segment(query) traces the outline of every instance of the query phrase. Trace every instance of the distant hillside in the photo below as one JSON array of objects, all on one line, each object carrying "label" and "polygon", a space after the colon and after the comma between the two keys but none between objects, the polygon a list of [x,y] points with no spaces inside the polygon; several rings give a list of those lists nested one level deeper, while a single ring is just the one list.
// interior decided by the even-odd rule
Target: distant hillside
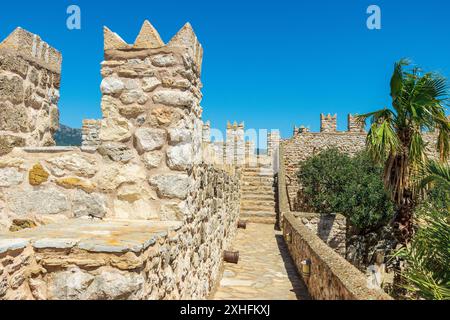
[{"label": "distant hillside", "polygon": [[82,138],[81,129],[77,128],[71,128],[67,126],[61,124],[59,130],[54,134],[54,138],[57,146],[81,146],[82,140]]}]

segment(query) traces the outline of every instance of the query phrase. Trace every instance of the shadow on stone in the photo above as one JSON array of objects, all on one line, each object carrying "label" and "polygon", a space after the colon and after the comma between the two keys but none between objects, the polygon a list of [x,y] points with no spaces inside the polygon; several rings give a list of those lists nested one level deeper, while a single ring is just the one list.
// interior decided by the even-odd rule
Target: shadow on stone
[{"label": "shadow on stone", "polygon": [[308,290],[302,278],[299,274],[295,265],[293,261],[288,252],[288,250],[283,237],[281,234],[275,235],[277,243],[289,280],[292,284],[293,290],[298,300],[312,300],[308,292]]}]

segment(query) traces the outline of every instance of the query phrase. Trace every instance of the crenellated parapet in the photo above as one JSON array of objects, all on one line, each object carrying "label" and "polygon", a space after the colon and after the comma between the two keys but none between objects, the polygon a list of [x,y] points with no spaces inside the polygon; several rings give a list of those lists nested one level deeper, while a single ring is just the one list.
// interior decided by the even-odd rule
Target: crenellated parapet
[{"label": "crenellated parapet", "polygon": [[270,132],[269,131],[267,138],[267,152],[268,156],[272,156],[276,153],[279,148],[280,141],[281,141],[280,133],[278,130],[274,130]]},{"label": "crenellated parapet", "polygon": [[19,27],[18,27],[4,40],[0,44],[0,50],[3,54],[8,53],[15,56],[19,56],[31,64],[35,64],[42,68],[54,73],[59,74],[61,73],[62,56],[59,51],[50,46],[37,35],[29,32]]},{"label": "crenellated parapet", "polygon": [[[347,132],[351,133],[364,134],[366,133],[365,124],[357,120],[357,115],[348,114],[347,119],[348,119],[347,126],[347,131],[337,131],[337,114],[332,115],[330,114],[324,115],[326,114],[320,114],[320,133],[343,133]],[[294,126],[293,132],[293,136],[310,133],[310,128],[303,125],[298,127]]]},{"label": "crenellated parapet", "polygon": [[60,53],[45,42],[38,36],[18,27],[4,40],[0,44],[0,156],[8,153],[15,147],[42,147],[55,145],[53,135],[59,127],[59,112],[58,107],[62,57]]},{"label": "crenellated parapet", "polygon": [[[117,200],[115,206],[125,218],[131,212],[141,211],[143,216],[145,212],[157,210],[164,212],[164,217],[177,215],[178,205],[186,199],[191,181],[189,175],[192,168],[201,163],[204,157],[210,158],[210,150],[204,153],[201,146],[207,138],[208,124],[203,124],[201,119],[202,109],[200,105],[202,84],[200,78],[203,50],[189,22],[165,45],[157,31],[149,22],[145,20],[134,44],[128,44],[117,34],[104,27],[104,39],[105,59],[102,63],[101,73],[103,78],[101,85],[103,118],[100,125],[99,136],[101,143],[100,150],[106,155],[119,151],[130,155],[131,159],[140,159],[146,170],[147,181],[136,181],[136,185],[145,186],[148,194],[156,194],[151,199],[143,197],[141,203]],[[116,157],[119,161],[123,157]]]},{"label": "crenellated parapet", "polygon": [[239,124],[235,121],[232,125],[230,122],[227,123],[225,147],[224,162],[229,165],[235,165],[240,166],[244,165],[245,161],[245,126],[244,122]]},{"label": "crenellated parapet", "polygon": [[101,141],[99,135],[100,128],[101,124],[101,120],[85,119],[84,119],[82,123],[82,146],[85,147],[90,147],[97,148],[101,143]]},{"label": "crenellated parapet", "polygon": [[329,114],[328,115],[322,114],[320,116],[320,131],[323,132],[336,132],[337,130],[337,114],[333,115]]},{"label": "crenellated parapet", "polygon": [[360,121],[357,119],[357,115],[348,114],[348,131],[351,132],[355,132],[364,133],[366,132],[365,127],[365,123]]}]

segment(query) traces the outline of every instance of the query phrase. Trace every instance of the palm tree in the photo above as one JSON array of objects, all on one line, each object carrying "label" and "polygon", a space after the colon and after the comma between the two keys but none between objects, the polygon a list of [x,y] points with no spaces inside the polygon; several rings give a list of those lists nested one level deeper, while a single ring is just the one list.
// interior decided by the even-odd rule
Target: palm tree
[{"label": "palm tree", "polygon": [[450,165],[446,164],[435,161],[429,161],[424,165],[422,166],[419,177],[418,182],[418,188],[423,189],[433,186],[437,186],[443,190],[447,190],[447,192],[450,192]]},{"label": "palm tree", "polygon": [[445,114],[448,94],[446,79],[434,73],[424,73],[417,67],[409,67],[409,61],[403,60],[396,63],[390,85],[391,87],[392,107],[369,113],[359,116],[359,121],[371,120],[371,125],[366,142],[369,152],[376,161],[384,164],[384,183],[396,205],[396,214],[394,220],[394,227],[398,240],[405,245],[412,238],[412,218],[416,200],[416,194],[412,181],[413,176],[419,167],[426,159],[425,149],[426,145],[422,136],[424,130],[430,131],[439,130],[436,148],[442,161],[448,159],[450,147],[449,143],[450,123]]},{"label": "palm tree", "polygon": [[397,251],[394,256],[400,258],[406,262],[406,269],[402,272],[401,276],[403,280],[402,287],[412,294],[411,298],[419,298],[433,300],[450,300],[450,223],[445,217],[437,215],[432,215],[421,222],[419,230],[409,245],[402,248]]}]

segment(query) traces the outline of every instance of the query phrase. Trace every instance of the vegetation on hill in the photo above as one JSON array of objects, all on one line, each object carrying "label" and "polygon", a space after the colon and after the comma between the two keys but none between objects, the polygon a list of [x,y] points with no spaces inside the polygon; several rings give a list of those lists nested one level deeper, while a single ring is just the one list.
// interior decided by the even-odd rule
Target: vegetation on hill
[{"label": "vegetation on hill", "polygon": [[82,136],[81,129],[75,128],[71,128],[67,126],[63,125],[60,125],[60,127],[58,131],[54,134],[54,138],[57,146],[81,146],[82,140]]}]

